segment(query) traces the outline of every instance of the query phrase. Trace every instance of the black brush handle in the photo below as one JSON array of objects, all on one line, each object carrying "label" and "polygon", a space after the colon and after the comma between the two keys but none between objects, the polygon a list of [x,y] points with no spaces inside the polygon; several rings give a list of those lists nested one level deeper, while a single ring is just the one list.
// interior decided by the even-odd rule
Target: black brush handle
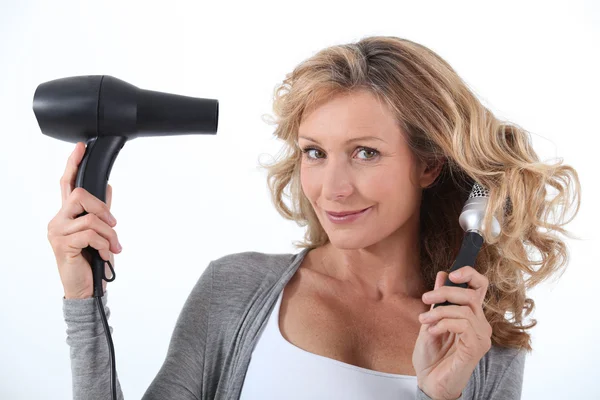
[{"label": "black brush handle", "polygon": [[[475,260],[484,241],[482,236],[475,231],[468,231],[464,238],[457,258],[448,272],[448,275],[454,271],[466,266],[470,266],[474,267]],[[443,286],[449,286],[465,288],[468,288],[468,283],[458,283],[452,282],[448,276]],[[456,304],[446,301],[442,303],[435,304],[433,308],[440,306],[452,305],[456,305]]]}]

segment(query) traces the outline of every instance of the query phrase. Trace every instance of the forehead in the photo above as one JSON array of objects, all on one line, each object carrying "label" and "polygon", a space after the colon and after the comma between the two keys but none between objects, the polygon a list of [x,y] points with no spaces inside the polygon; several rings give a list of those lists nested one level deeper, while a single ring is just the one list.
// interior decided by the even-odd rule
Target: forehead
[{"label": "forehead", "polygon": [[346,141],[353,138],[367,136],[373,136],[378,137],[391,144],[398,141],[401,132],[393,112],[383,103],[376,98],[374,94],[364,90],[347,94],[341,94],[323,102],[303,116],[298,132],[300,141],[304,137],[309,137],[321,142]]}]

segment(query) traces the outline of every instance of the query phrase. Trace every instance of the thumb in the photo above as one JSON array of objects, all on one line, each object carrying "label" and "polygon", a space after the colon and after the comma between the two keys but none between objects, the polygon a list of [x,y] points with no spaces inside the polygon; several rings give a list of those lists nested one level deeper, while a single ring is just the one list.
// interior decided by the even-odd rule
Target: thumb
[{"label": "thumb", "polygon": [[[447,272],[443,271],[439,271],[436,276],[436,282],[435,280],[434,290],[439,288],[443,286],[449,274]],[[430,310],[433,310],[435,304],[431,304]]]},{"label": "thumb", "polygon": [[112,196],[112,188],[110,184],[108,184],[106,192],[106,203],[109,209],[111,208]]},{"label": "thumb", "polygon": [[436,276],[436,282],[435,280],[434,290],[438,288],[443,286],[449,274],[447,272],[443,271],[439,271]]}]

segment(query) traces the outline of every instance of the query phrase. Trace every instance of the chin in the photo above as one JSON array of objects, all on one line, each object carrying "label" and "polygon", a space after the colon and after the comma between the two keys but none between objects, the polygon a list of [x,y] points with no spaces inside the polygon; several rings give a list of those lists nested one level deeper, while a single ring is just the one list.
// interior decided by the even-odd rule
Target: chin
[{"label": "chin", "polygon": [[329,240],[332,246],[339,249],[348,250],[361,249],[369,246],[378,241],[367,236],[359,235],[351,230],[347,231],[341,232],[327,232]]}]

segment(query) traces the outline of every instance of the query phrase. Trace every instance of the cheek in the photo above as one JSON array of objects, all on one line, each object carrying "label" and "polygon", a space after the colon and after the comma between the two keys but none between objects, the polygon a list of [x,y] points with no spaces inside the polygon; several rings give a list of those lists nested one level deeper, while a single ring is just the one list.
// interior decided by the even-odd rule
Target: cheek
[{"label": "cheek", "polygon": [[320,183],[318,179],[318,175],[316,175],[315,170],[311,170],[309,167],[301,166],[300,173],[300,181],[302,189],[306,197],[312,202],[319,191]]},{"label": "cheek", "polygon": [[392,173],[376,174],[370,174],[366,175],[360,180],[358,188],[361,193],[366,197],[372,200],[385,202],[388,199],[396,198],[399,194],[403,192],[402,187],[402,183],[397,174]]},{"label": "cheek", "polygon": [[378,204],[381,213],[390,217],[397,214],[400,218],[415,207],[418,195],[407,174],[402,171],[394,171],[393,173],[379,174],[374,174],[361,181],[359,191],[364,195],[362,196]]}]

